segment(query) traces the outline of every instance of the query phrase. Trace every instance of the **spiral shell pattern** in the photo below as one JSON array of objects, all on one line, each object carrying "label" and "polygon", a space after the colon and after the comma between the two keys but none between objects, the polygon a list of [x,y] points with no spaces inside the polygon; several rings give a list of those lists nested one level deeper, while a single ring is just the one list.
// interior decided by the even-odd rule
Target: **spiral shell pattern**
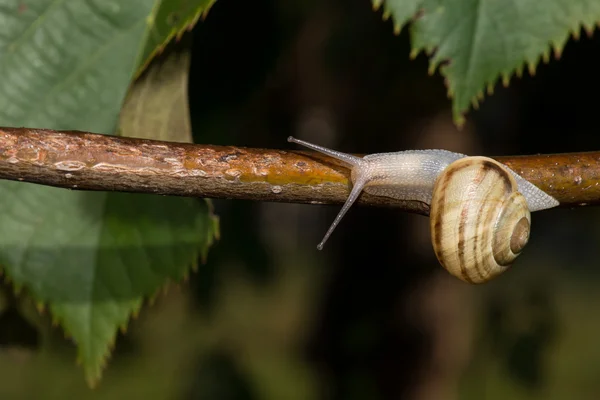
[{"label": "spiral shell pattern", "polygon": [[436,180],[433,191],[430,213],[431,238],[436,257],[445,269],[458,278],[469,283],[481,283],[489,280],[508,269],[528,242],[531,222],[530,212],[525,197],[517,191],[517,184],[512,174],[499,162],[487,157],[466,157],[451,163]]}]

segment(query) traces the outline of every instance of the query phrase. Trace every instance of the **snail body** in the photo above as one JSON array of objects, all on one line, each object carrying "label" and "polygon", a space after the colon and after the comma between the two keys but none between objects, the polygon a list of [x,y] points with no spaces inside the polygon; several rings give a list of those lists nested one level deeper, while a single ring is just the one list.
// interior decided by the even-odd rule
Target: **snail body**
[{"label": "snail body", "polygon": [[432,245],[440,264],[453,275],[466,282],[475,283],[485,282],[506,270],[521,252],[528,241],[531,223],[530,213],[558,206],[558,201],[504,165],[488,157],[472,157],[444,150],[411,150],[396,152],[371,154],[361,158],[289,137],[288,140],[337,159],[350,166],[353,187],[348,198],[317,248],[321,249],[351,206],[358,198],[363,190],[369,194],[403,200],[412,200],[424,202],[430,206],[430,221]]}]

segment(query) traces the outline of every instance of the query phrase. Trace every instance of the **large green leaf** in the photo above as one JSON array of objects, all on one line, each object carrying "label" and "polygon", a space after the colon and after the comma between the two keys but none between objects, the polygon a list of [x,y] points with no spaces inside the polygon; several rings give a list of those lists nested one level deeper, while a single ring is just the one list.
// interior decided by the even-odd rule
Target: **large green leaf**
[{"label": "large green leaf", "polygon": [[462,123],[464,114],[471,104],[477,105],[478,98],[482,98],[485,88],[490,92],[500,76],[506,85],[514,72],[520,74],[525,65],[533,74],[540,58],[549,59],[552,46],[558,56],[570,34],[578,35],[582,26],[590,33],[600,18],[600,0],[531,0],[509,1],[487,0],[373,0],[374,6],[385,5],[385,14],[393,16],[397,30],[412,18],[416,18],[411,29],[413,56],[423,50],[432,55],[430,62],[430,73],[443,63],[439,70],[446,78],[449,95],[453,97],[453,112],[456,122]]},{"label": "large green leaf", "polygon": [[[96,383],[118,328],[125,327],[132,313],[138,310],[145,296],[154,294],[167,280],[179,280],[194,263],[197,255],[204,255],[213,239],[216,223],[205,202],[189,199],[113,193],[78,192],[18,182],[0,182],[0,265],[16,285],[24,287],[40,302],[48,304],[53,315],[75,342],[89,382]],[[114,133],[120,108],[149,32],[148,16],[160,3],[145,0],[0,0],[0,125],[86,130],[102,133]]]},{"label": "large green leaf", "polygon": [[166,0],[161,2],[149,18],[150,24],[150,29],[148,39],[144,46],[138,69],[138,74],[142,72],[156,55],[161,53],[164,48],[173,38],[181,36],[185,31],[191,29],[196,23],[201,15],[205,15],[216,0]]}]

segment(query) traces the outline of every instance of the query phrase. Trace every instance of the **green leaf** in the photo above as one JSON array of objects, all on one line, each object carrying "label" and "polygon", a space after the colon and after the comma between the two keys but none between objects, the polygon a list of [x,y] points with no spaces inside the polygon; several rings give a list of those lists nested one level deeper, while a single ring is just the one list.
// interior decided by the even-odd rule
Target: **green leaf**
[{"label": "green leaf", "polygon": [[400,33],[402,29],[416,14],[424,0],[372,0],[373,8],[374,10],[378,10],[383,4],[385,6],[383,15],[384,19],[388,19],[392,14],[395,22],[394,26],[394,30],[396,34]]},{"label": "green leaf", "polygon": [[119,126],[119,131],[122,136],[178,142],[193,142],[188,99],[188,86],[191,57],[189,48],[191,41],[187,40],[179,43],[173,43],[169,46],[169,50],[155,58],[151,64],[130,89],[128,93],[121,111]]},{"label": "green leaf", "polygon": [[137,75],[141,74],[156,55],[161,53],[165,46],[175,37],[179,38],[186,30],[190,30],[196,23],[201,16],[205,16],[216,0],[162,0],[159,7],[154,10],[149,19],[151,28],[149,34],[148,39],[144,47],[137,70]]},{"label": "green leaf", "polygon": [[[430,74],[440,65],[440,72],[445,76],[449,95],[453,97],[453,114],[456,122],[460,124],[464,121],[463,115],[472,103],[476,107],[485,89],[490,93],[500,76],[506,86],[513,73],[521,74],[525,65],[533,75],[540,59],[549,60],[552,46],[558,58],[570,34],[579,35],[582,25],[590,35],[600,18],[600,2],[596,0],[550,0],[544,1],[532,0],[510,1],[475,0],[384,0],[385,12],[393,16],[397,32],[410,18],[415,17],[414,8],[418,6],[419,14],[411,29],[413,57],[423,50],[432,55],[430,62]],[[380,5],[382,0],[374,0],[374,7]]]},{"label": "green leaf", "polygon": [[[94,385],[100,377],[107,353],[113,344],[117,329],[125,329],[131,314],[139,311],[144,296],[153,295],[168,282],[181,280],[200,255],[204,259],[215,234],[217,221],[211,214],[207,203],[191,199],[117,193],[102,193],[82,192],[75,198],[68,192],[63,193],[41,190],[32,195],[32,184],[17,184],[4,191],[0,204],[3,214],[3,222],[0,226],[0,262],[15,284],[24,285],[37,300],[49,304],[52,314],[78,346],[79,361],[83,364],[89,384]],[[71,209],[65,211],[65,202]]]},{"label": "green leaf", "polygon": [[118,111],[135,67],[140,44],[146,33],[146,18],[152,8],[153,0],[30,0],[26,2],[19,0],[0,0],[0,107],[0,123],[4,125],[62,129],[77,129],[103,133],[114,133]]},{"label": "green leaf", "polygon": [[[114,193],[79,192],[19,182],[0,182],[0,264],[17,288],[25,287],[38,302],[48,304],[53,315],[76,344],[89,384],[97,382],[118,328],[124,329],[132,313],[137,312],[145,296],[152,295],[169,280],[180,280],[200,255],[204,257],[217,232],[217,223],[206,202],[190,199]],[[149,31],[147,21],[155,2],[148,0],[0,0],[0,110],[0,125],[85,130],[102,133],[114,133],[122,103]]]}]

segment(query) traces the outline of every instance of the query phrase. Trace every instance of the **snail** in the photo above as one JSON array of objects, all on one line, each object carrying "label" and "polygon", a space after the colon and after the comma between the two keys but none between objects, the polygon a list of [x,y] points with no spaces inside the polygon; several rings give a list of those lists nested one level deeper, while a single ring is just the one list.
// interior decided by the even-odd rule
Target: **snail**
[{"label": "snail", "polygon": [[362,158],[326,148],[290,137],[289,141],[327,155],[348,165],[351,169],[351,181],[353,186],[349,196],[317,248],[321,250],[336,227],[363,190],[369,194],[403,200],[422,201],[430,206],[430,226],[433,249],[440,264],[452,275],[468,283],[483,283],[505,271],[510,267],[528,242],[531,226],[531,212],[542,210],[558,206],[558,201],[501,163],[491,158],[480,156],[469,156],[444,150],[411,150],[367,155]]}]

